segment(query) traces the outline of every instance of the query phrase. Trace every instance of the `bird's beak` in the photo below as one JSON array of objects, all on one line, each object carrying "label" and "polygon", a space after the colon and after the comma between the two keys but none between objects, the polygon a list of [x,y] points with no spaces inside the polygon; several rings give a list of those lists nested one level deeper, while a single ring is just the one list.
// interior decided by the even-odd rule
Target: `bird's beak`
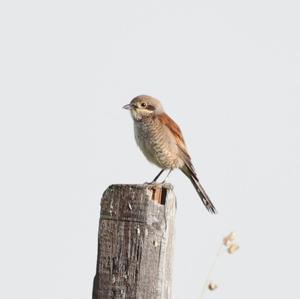
[{"label": "bird's beak", "polygon": [[133,105],[132,104],[128,104],[124,106],[123,105],[123,109],[129,110],[133,109]]}]

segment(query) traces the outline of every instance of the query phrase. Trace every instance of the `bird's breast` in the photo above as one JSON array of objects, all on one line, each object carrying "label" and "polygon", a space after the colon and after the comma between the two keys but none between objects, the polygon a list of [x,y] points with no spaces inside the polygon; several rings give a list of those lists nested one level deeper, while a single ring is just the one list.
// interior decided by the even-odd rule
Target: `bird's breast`
[{"label": "bird's breast", "polygon": [[150,119],[146,121],[135,121],[134,126],[135,138],[138,145],[148,160],[156,165],[161,168],[168,169],[180,167],[182,162],[179,158],[178,152],[178,148],[176,140],[170,131],[162,124],[158,120]]}]

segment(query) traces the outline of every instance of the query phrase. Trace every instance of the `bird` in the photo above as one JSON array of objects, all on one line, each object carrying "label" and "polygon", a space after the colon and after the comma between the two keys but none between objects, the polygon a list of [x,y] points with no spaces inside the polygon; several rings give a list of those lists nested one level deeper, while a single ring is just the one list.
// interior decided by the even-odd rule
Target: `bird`
[{"label": "bird", "polygon": [[200,183],[190,156],[180,128],[175,122],[164,110],[161,102],[157,99],[148,95],[139,95],[132,99],[130,103],[124,106],[123,108],[129,110],[134,123],[134,133],[136,142],[139,147],[147,159],[152,163],[161,168],[161,170],[151,183],[155,183],[164,171],[169,170],[166,179],[174,169],[180,169],[189,179],[192,183],[207,210],[213,214],[217,213],[216,209],[209,197]]}]

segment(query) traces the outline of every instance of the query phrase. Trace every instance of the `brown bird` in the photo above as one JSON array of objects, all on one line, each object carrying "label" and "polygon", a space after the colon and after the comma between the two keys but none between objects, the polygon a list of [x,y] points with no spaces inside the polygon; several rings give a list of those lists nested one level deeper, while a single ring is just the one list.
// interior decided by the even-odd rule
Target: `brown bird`
[{"label": "brown bird", "polygon": [[129,104],[122,108],[130,110],[134,123],[134,130],[136,142],[148,160],[162,169],[153,181],[154,183],[165,170],[169,170],[168,176],[173,169],[179,168],[190,180],[195,188],[207,210],[212,213],[216,213],[216,209],[203,188],[200,183],[194,168],[183,137],[180,129],[176,123],[165,113],[160,101],[150,96],[145,95],[141,95],[134,98]]}]

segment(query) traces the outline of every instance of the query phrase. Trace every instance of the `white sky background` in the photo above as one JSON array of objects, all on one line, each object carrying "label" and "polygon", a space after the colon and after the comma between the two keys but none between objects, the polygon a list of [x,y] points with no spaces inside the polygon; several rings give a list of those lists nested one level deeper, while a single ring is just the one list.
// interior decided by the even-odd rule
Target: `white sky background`
[{"label": "white sky background", "polygon": [[111,183],[137,183],[151,180],[159,170],[146,161],[134,143],[132,120],[121,107],[138,94],[145,93],[161,99],[167,112],[180,124],[201,180],[219,211],[217,217],[207,213],[192,186],[180,172],[174,172],[169,180],[174,185],[178,200],[176,246],[174,277],[174,299],[198,299],[206,275],[224,235],[233,230],[237,232],[241,250],[232,256],[226,256],[217,267],[214,278],[220,287],[216,292],[207,294],[206,298],[279,298],[299,298],[299,246],[300,86],[300,3],[296,1],[61,1],[0,1],[0,74],[1,188],[0,231],[1,239],[0,270],[0,298],[63,299],[91,298],[92,284],[96,264],[99,205],[101,194]]}]

